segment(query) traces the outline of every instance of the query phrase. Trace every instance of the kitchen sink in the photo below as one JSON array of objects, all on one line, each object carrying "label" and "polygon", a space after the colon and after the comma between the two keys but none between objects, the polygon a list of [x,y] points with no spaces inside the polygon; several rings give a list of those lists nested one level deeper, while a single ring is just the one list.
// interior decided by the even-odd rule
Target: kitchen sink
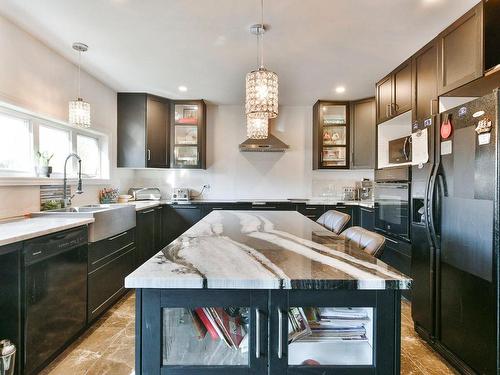
[{"label": "kitchen sink", "polygon": [[115,205],[95,204],[93,205],[85,205],[77,207],[70,207],[45,211],[37,212],[32,214],[33,217],[78,217],[93,218],[94,222],[89,225],[89,242],[96,242],[116,235],[136,227],[136,217],[135,206],[131,205]]}]

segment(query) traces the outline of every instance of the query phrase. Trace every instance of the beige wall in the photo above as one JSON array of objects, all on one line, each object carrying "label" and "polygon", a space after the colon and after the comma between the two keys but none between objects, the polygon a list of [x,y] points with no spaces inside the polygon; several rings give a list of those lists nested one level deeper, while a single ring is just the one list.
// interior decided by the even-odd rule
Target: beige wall
[{"label": "beige wall", "polygon": [[[77,67],[72,63],[5,18],[0,15],[0,100],[52,118],[67,121],[68,109],[68,101],[74,99],[77,93]],[[125,190],[130,184],[129,180],[133,177],[133,172],[128,170],[119,170],[115,168],[116,164],[116,92],[82,70],[81,94],[91,105],[92,126],[97,130],[106,133],[110,137],[111,177],[110,185],[122,185]],[[39,186],[0,186],[0,218],[18,215],[39,209]],[[97,190],[103,186],[86,185],[84,194],[75,199],[75,203],[92,203],[97,201]]]}]

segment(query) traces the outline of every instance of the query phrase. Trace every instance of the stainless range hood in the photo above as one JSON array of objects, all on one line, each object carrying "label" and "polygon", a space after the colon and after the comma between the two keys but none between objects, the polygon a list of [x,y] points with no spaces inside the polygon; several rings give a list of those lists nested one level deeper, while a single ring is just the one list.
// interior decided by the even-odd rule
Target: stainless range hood
[{"label": "stainless range hood", "polygon": [[273,135],[269,133],[268,138],[264,139],[248,139],[239,145],[239,150],[243,152],[282,152],[286,151],[290,146],[286,144]]}]

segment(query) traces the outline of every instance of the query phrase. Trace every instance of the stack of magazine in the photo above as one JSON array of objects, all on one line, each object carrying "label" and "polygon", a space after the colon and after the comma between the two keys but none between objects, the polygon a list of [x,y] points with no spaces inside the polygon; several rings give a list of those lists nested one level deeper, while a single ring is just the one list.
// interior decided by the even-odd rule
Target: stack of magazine
[{"label": "stack of magazine", "polygon": [[244,318],[240,314],[228,313],[225,308],[217,307],[209,307],[207,308],[197,308],[190,312],[196,337],[201,340],[204,339],[207,333],[211,336],[212,340],[221,340],[230,348],[244,350],[248,347]]},{"label": "stack of magazine", "polygon": [[366,331],[366,325],[369,323],[370,319],[365,309],[349,308],[324,308],[309,307],[305,308],[291,308],[288,313],[290,322],[289,335],[289,343],[299,340],[302,342],[323,342],[343,340],[367,340]]}]

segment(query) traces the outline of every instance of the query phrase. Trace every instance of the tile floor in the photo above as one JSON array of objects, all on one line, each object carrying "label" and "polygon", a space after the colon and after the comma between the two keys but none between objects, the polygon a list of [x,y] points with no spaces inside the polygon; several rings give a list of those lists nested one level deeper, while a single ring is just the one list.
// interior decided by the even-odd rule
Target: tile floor
[{"label": "tile floor", "polygon": [[[130,293],[120,301],[102,317],[79,339],[64,352],[47,368],[43,371],[42,375],[128,375],[134,374],[134,318],[135,314],[134,305],[135,301],[134,294]],[[415,334],[411,317],[411,308],[409,303],[402,302],[402,326],[401,375],[449,375],[457,374],[446,362]]]}]

